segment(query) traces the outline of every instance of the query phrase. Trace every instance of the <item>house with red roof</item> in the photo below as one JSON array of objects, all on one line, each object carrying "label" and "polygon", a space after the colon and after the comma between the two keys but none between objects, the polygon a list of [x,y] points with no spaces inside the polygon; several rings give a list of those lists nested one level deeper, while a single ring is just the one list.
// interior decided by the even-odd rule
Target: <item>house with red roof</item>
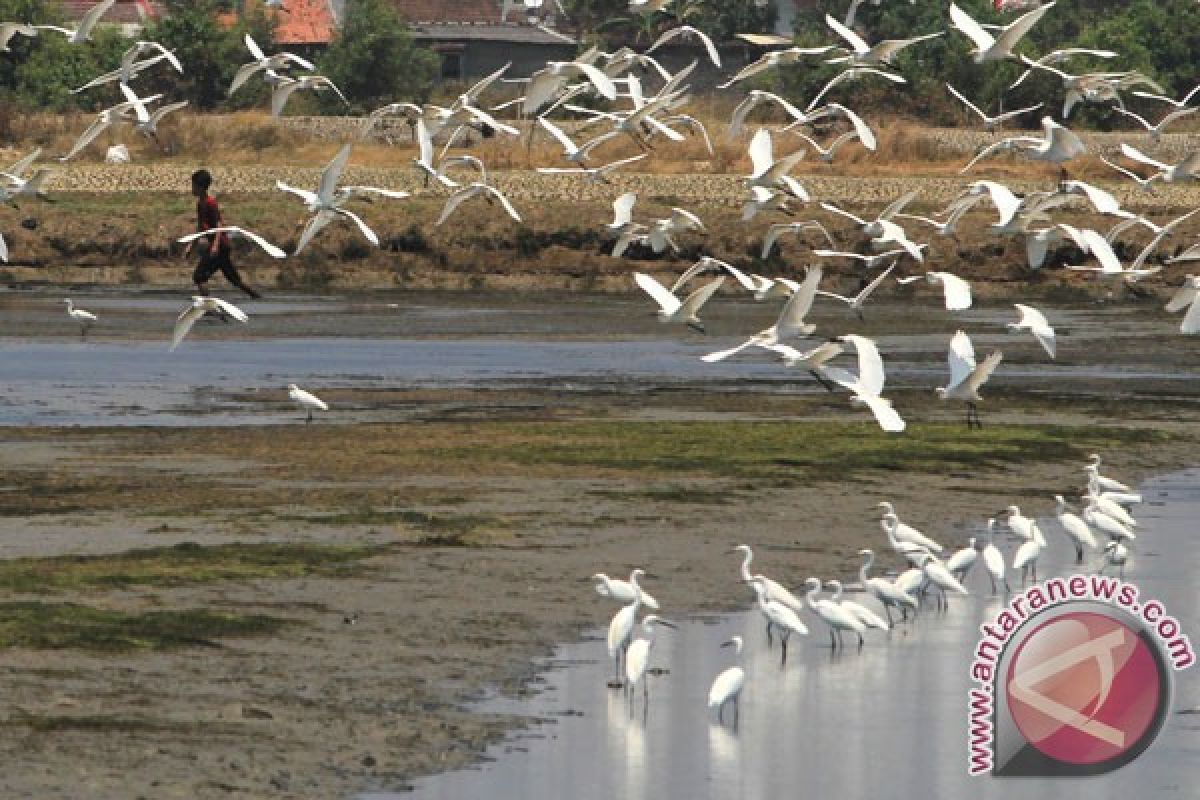
[{"label": "house with red roof", "polygon": [[[126,35],[135,35],[148,23],[164,13],[162,5],[152,0],[117,0],[116,4],[98,21],[99,25],[119,25]],[[60,4],[67,18],[72,21],[78,21],[97,4],[98,0],[60,0]]]}]

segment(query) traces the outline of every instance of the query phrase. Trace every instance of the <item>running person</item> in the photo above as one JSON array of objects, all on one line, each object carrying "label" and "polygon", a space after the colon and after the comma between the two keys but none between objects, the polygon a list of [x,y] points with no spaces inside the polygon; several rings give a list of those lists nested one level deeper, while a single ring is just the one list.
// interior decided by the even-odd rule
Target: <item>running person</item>
[{"label": "running person", "polygon": [[[230,284],[240,289],[252,298],[261,298],[260,294],[244,282],[231,260],[230,238],[223,232],[205,239],[198,239],[188,243],[184,251],[184,258],[188,257],[195,242],[201,242],[200,260],[193,274],[193,280],[200,295],[209,295],[205,285],[219,270]],[[217,200],[207,193],[212,183],[211,173],[202,168],[191,175],[191,194],[197,198],[197,231],[202,232],[224,225]]]}]

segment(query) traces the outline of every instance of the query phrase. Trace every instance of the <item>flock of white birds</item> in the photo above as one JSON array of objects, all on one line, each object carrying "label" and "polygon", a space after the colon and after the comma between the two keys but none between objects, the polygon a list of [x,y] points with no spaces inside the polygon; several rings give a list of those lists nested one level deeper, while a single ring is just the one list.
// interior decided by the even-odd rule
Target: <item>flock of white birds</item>
[{"label": "flock of white birds", "polygon": [[[942,559],[945,547],[899,518],[891,502],[880,502],[881,524],[888,549],[901,558],[907,567],[892,579],[870,573],[875,561],[875,551],[863,548],[856,589],[878,606],[842,599],[843,585],[839,580],[806,579],[801,597],[780,582],[750,570],[754,555],[750,546],[741,543],[730,552],[741,556],[740,580],[755,592],[757,606],[765,621],[768,648],[779,637],[782,665],[786,666],[789,638],[809,635],[809,620],[826,627],[834,653],[844,648],[844,635],[853,633],[861,650],[868,631],[890,632],[897,624],[915,623],[926,595],[932,595],[938,610],[947,608],[949,594],[970,594],[965,584],[976,563],[981,562],[990,582],[992,594],[1011,591],[1009,572],[1020,572],[1022,585],[1037,578],[1037,563],[1049,544],[1037,520],[1023,515],[1017,504],[1006,507],[1003,523],[1009,537],[1018,543],[1009,561],[995,541],[997,520],[987,519],[986,538],[970,537],[967,546]],[[1087,550],[1101,550],[1103,555],[1096,571],[1116,570],[1122,579],[1138,524],[1128,510],[1143,500],[1126,485],[1100,473],[1100,455],[1092,454],[1085,468],[1086,486],[1081,513],[1075,514],[1062,496],[1055,496],[1057,525],[1075,553],[1075,564],[1083,564]],[[635,691],[640,685],[645,705],[649,702],[647,679],[657,626],[675,627],[675,624],[653,612],[636,621],[642,608],[659,611],[659,602],[639,585],[646,572],[637,567],[626,582],[600,573],[592,576],[597,593],[625,604],[613,617],[607,631],[607,648],[616,670],[612,688],[625,688],[632,713]],[[746,681],[745,670],[735,664],[715,676],[706,702],[723,723],[726,706],[733,705],[733,725],[737,725],[739,698]],[[740,653],[745,645],[741,636],[723,643]],[[822,598],[822,587],[831,592]]]},{"label": "flock of white birds", "polygon": [[[1111,193],[1065,175],[1054,188],[1021,196],[996,180],[971,181],[941,215],[927,217],[904,213],[919,191],[908,192],[868,219],[822,201],[821,209],[850,223],[846,236],[869,238],[868,254],[838,249],[833,236],[816,220],[773,223],[763,237],[764,260],[785,235],[818,234],[829,247],[815,247],[803,281],[751,274],[706,255],[668,288],[649,275],[634,272],[634,281],[657,303],[660,320],[705,330],[699,312],[729,277],[759,300],[784,299],[777,322],[738,345],[703,357],[712,363],[756,347],[774,352],[786,366],[804,367],[829,389],[846,388],[853,404],[869,409],[885,431],[903,431],[906,423],[885,396],[885,368],[875,341],[853,333],[798,347],[816,328],[805,320],[817,298],[843,304],[861,317],[866,303],[892,279],[900,285],[918,280],[938,290],[947,311],[962,312],[972,307],[971,285],[965,278],[940,269],[895,275],[899,263],[925,264],[929,247],[915,232],[927,228],[936,237],[956,236],[961,219],[986,201],[999,215],[988,231],[999,236],[1024,238],[1030,268],[1041,268],[1053,246],[1068,240],[1099,263],[1069,267],[1128,284],[1162,269],[1147,262],[1196,210],[1162,225],[1125,210]],[[545,134],[560,144],[567,167],[539,167],[541,173],[578,175],[589,181],[608,183],[610,174],[650,158],[659,139],[674,143],[696,135],[712,150],[709,135],[700,121],[684,111],[693,96],[687,80],[699,61],[673,74],[651,55],[666,43],[696,42],[715,67],[721,67],[719,50],[703,32],[687,24],[666,31],[642,53],[627,47],[608,54],[593,46],[571,61],[552,61],[525,78],[506,78],[507,66],[471,86],[448,106],[395,102],[371,112],[361,126],[364,137],[385,117],[402,117],[411,127],[419,149],[414,164],[434,190],[450,192],[436,225],[444,224],[466,202],[480,198],[520,222],[520,212],[488,178],[487,166],[476,156],[448,152],[467,132],[518,137],[522,130],[497,118],[500,112],[537,118],[528,135]],[[791,173],[810,148],[828,163],[853,141],[872,152],[878,144],[871,126],[845,104],[821,101],[856,80],[875,79],[906,83],[892,63],[899,52],[945,34],[944,30],[870,44],[861,25],[854,27],[855,1],[843,23],[827,15],[825,21],[840,44],[770,51],[722,84],[729,88],[772,69],[819,59],[841,69],[806,105],[763,90],[750,90],[734,110],[727,135],[740,137],[756,108],[771,106],[788,120],[781,128],[759,127],[750,138],[744,221],[814,199]],[[1062,77],[1064,120],[1079,103],[1122,103],[1122,92],[1144,86],[1133,94],[1165,103],[1170,110],[1157,124],[1138,118],[1153,143],[1167,126],[1200,109],[1188,106],[1196,89],[1179,101],[1163,96],[1161,87],[1137,72],[1066,73],[1057,66],[1075,57],[1117,58],[1117,52],[1074,47],[1056,50],[1037,59],[1013,53],[1018,42],[1056,3],[1029,10],[1004,27],[981,25],[952,3],[949,22],[971,42],[976,64],[1017,60],[1028,67],[1013,87],[1040,71]],[[158,43],[139,41],[128,49],[117,68],[83,85],[79,92],[116,82],[125,100],[101,112],[61,161],[83,153],[101,132],[128,120],[140,133],[153,137],[162,118],[185,103],[148,110],[160,96],[140,97],[129,83],[157,64],[184,71],[175,55]],[[363,197],[406,198],[410,193],[381,187],[339,185],[353,146],[347,142],[323,171],[315,191],[277,183],[279,190],[301,198],[309,215],[294,251],[299,254],[330,223],[347,220],[374,246],[380,238],[348,204]],[[623,193],[613,201],[613,257],[621,257],[634,242],[660,253],[678,249],[676,237],[706,229],[696,213],[676,207],[667,218],[636,220],[636,194]],[[230,94],[260,76],[272,87],[271,112],[277,116],[295,90],[339,91],[325,76],[290,77],[289,69],[313,70],[311,62],[285,51],[269,56],[247,35],[248,61],[236,72]],[[1003,359],[999,351],[977,361],[969,334],[959,330],[948,343],[949,382],[937,395],[965,404],[968,425],[979,425],[979,392]],[[963,170],[1006,150],[1062,165],[1087,151],[1081,138],[1047,115],[1042,137],[1014,136],[985,147]],[[1200,152],[1172,166],[1124,143],[1123,155],[1153,171],[1146,175],[1112,164],[1150,192],[1154,183],[1193,180],[1200,174]],[[50,167],[35,167],[36,151],[0,173],[0,200],[42,197]],[[0,46],[15,36],[57,31],[82,46],[114,0],[103,0],[72,30],[7,22],[0,27]],[[822,261],[832,258],[862,264],[861,289],[851,298],[821,289]],[[1052,359],[1057,351],[1051,315],[1028,304],[1016,304],[1018,319],[1007,327],[1032,334]],[[196,298],[181,312],[172,340],[174,349],[199,317],[211,312],[244,322],[248,316],[227,301]],[[1200,277],[1188,276],[1166,307],[1171,313],[1187,309],[1180,327],[1182,333],[1200,333]],[[1053,221],[1053,211],[1082,203],[1113,223],[1107,232]],[[644,150],[640,155],[596,165],[594,151],[612,140],[627,137]],[[951,85],[946,89],[990,130],[1039,106],[989,117]],[[1117,242],[1142,227],[1153,236],[1129,265],[1120,263]],[[525,93],[515,99],[485,110],[483,94],[502,83],[522,85]],[[249,240],[276,259],[288,254],[252,231],[231,225],[220,230]],[[818,124],[845,128],[824,146],[802,129]],[[633,1],[631,11],[660,15],[671,3]],[[829,364],[849,347],[857,356],[856,372]],[[70,309],[84,334],[97,320],[80,309]],[[452,168],[469,168],[476,179],[462,184],[447,173]],[[572,138],[593,125],[608,129],[580,144]],[[1166,263],[1200,259],[1199,243]],[[781,156],[775,152],[790,135],[800,146]],[[718,277],[693,290],[689,282],[706,272]],[[577,105],[582,98],[604,101],[605,111]],[[568,133],[554,115],[571,119],[574,133]],[[662,82],[652,91],[639,74]],[[434,146],[435,136],[446,140],[439,154]],[[180,238],[184,242],[212,233],[202,232]],[[0,237],[0,258],[7,259],[7,248]]]}]

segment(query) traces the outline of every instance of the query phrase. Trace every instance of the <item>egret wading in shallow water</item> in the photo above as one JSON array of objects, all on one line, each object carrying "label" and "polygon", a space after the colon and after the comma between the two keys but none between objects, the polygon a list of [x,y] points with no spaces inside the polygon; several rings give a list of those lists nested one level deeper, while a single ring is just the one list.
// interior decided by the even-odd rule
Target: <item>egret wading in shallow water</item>
[{"label": "egret wading in shallow water", "polygon": [[648,685],[646,678],[650,655],[654,643],[655,627],[660,624],[673,629],[677,627],[674,623],[651,613],[642,620],[643,637],[635,640],[628,646],[625,661],[626,690],[628,694],[631,714],[633,709],[634,695],[637,684],[642,683],[644,708],[648,708]]},{"label": "egret wading in shallow water", "polygon": [[72,299],[64,299],[63,302],[65,304],[67,313],[71,319],[80,325],[80,334],[82,340],[86,340],[86,336],[89,328],[97,322],[97,317],[92,313],[82,309],[75,308]]},{"label": "egret wading in shallow water", "polygon": [[603,573],[594,574],[591,579],[598,582],[594,588],[599,595],[617,600],[623,603],[629,603],[639,597],[642,604],[651,609],[658,610],[660,605],[656,599],[640,587],[639,579],[646,575],[645,570],[638,568],[631,571],[629,580],[612,579]]},{"label": "egret wading in shallow water", "polygon": [[848,610],[828,599],[815,597],[821,592],[821,581],[814,577],[809,577],[805,584],[807,590],[806,599],[810,609],[829,627],[831,648],[836,651],[840,646],[844,646],[841,633],[845,630],[853,631],[858,637],[859,649],[864,645],[863,633],[867,627]]},{"label": "egret wading in shallow water", "polygon": [[1006,566],[1004,558],[1000,550],[996,546],[994,540],[995,520],[990,518],[987,523],[988,541],[982,552],[982,557],[992,584],[992,594],[996,595],[998,583],[1003,585],[1006,592],[1011,591],[1006,576]]},{"label": "egret wading in shallow water", "polygon": [[631,644],[636,618],[641,606],[641,594],[639,593],[631,603],[621,608],[611,619],[607,634],[607,647],[609,655],[614,658],[614,680],[609,684],[610,688],[619,688],[623,685],[621,681],[622,675],[622,666],[625,660],[626,653]]},{"label": "egret wading in shallow water", "polygon": [[781,665],[786,665],[787,649],[787,643],[792,633],[807,635],[809,630],[793,610],[779,601],[767,599],[764,578],[753,578],[750,583],[756,592],[759,609],[767,619],[768,633],[772,625],[779,631],[782,650]]},{"label": "egret wading in shallow water", "polygon": [[827,581],[825,585],[832,593],[831,601],[850,613],[868,628],[873,628],[886,631],[890,630],[891,625],[870,609],[854,601],[841,599],[844,590],[842,583],[837,579]]},{"label": "egret wading in shallow water", "polygon": [[[733,729],[737,729],[740,713],[740,695],[745,683],[745,670],[740,666],[734,665],[720,672],[712,683],[708,696],[707,705],[709,709],[717,709],[717,723],[723,723],[724,706],[728,703],[733,703]],[[720,646],[734,648],[735,656],[740,657],[744,642],[740,636],[733,636]]]},{"label": "egret wading in shallow water", "polygon": [[907,619],[907,611],[910,607],[916,616],[919,607],[916,599],[891,582],[882,577],[867,577],[874,560],[874,552],[869,549],[861,549],[858,554],[864,556],[864,561],[859,570],[859,578],[866,591],[873,596],[883,605],[889,626],[895,625],[890,613],[890,608],[894,606],[900,608],[902,615],[902,619]]},{"label": "egret wading in shallow water", "polygon": [[1095,549],[1098,545],[1090,528],[1084,520],[1070,511],[1063,495],[1055,495],[1056,505],[1056,516],[1060,525],[1074,546],[1076,554],[1076,564],[1082,564],[1084,556],[1084,546]]},{"label": "egret wading in shallow water", "polygon": [[944,563],[931,554],[927,554],[920,558],[918,566],[924,573],[930,584],[936,587],[939,591],[938,608],[944,610],[948,608],[948,601],[947,592],[952,591],[965,595],[969,594],[968,590],[954,577]]},{"label": "egret wading in shallow water", "polygon": [[1118,567],[1120,579],[1124,579],[1124,570],[1128,555],[1128,548],[1119,540],[1112,540],[1104,546],[1105,558],[1097,571],[1102,574],[1108,566]]},{"label": "egret wading in shallow water", "polygon": [[323,401],[314,395],[300,388],[295,384],[288,384],[288,391],[289,399],[302,410],[306,412],[306,424],[311,423],[313,419],[313,413],[315,410],[324,411],[328,411],[328,405]]},{"label": "egret wading in shallow water", "polygon": [[946,562],[946,567],[957,580],[963,581],[977,560],[978,554],[975,537],[971,537],[967,546],[954,553]]},{"label": "egret wading in shallow water", "polygon": [[[776,601],[797,613],[801,612],[804,607],[804,603],[789,590],[781,584],[761,574],[751,575],[749,567],[753,559],[753,552],[748,545],[740,544],[728,552],[743,554],[743,561],[741,567],[741,579],[746,583],[751,584],[755,581],[761,582],[768,601]],[[771,622],[768,617],[766,629],[766,633],[769,645],[773,642]]]}]

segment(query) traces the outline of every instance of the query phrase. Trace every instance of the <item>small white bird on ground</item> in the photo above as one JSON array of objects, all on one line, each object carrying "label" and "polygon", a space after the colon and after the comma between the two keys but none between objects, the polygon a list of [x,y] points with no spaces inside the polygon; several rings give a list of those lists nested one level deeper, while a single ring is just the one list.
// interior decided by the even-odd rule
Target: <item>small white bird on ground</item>
[{"label": "small white bird on ground", "polygon": [[313,412],[317,410],[322,411],[328,411],[328,405],[323,401],[314,395],[300,388],[295,384],[288,384],[288,393],[289,399],[303,411],[306,412],[306,424],[312,422],[313,418]]},{"label": "small white bird on ground", "polygon": [[1010,589],[1006,576],[1006,565],[1002,554],[995,544],[994,537],[995,519],[988,519],[987,526],[988,541],[982,552],[982,557],[992,583],[992,593],[996,595],[998,584],[1003,584],[1007,593]]},{"label": "small white bird on ground", "polygon": [[1055,358],[1056,345],[1055,332],[1042,312],[1030,306],[1021,304],[1014,304],[1020,316],[1019,320],[1015,323],[1008,323],[1007,328],[1012,331],[1029,331],[1051,358]]},{"label": "small white bird on ground", "polygon": [[636,568],[631,572],[629,580],[612,579],[603,573],[594,574],[591,579],[597,582],[595,589],[598,594],[614,599],[626,604],[640,596],[642,604],[654,610],[659,610],[658,601],[652,596],[640,587],[639,579],[646,574],[644,569]]},{"label": "small white bird on ground", "polygon": [[211,313],[230,318],[242,323],[248,322],[249,316],[238,307],[217,297],[205,296],[192,296],[192,302],[181,311],[174,327],[172,340],[169,350],[174,351],[180,344],[197,321],[207,313]]},{"label": "small white bird on ground", "polygon": [[891,535],[898,541],[908,542],[919,546],[924,550],[935,553],[941,553],[944,548],[937,542],[913,527],[904,523],[900,522],[892,503],[888,501],[881,501],[876,505],[882,510],[882,519],[889,522],[893,530]]},{"label": "small white bird on ground", "polygon": [[614,658],[615,679],[608,685],[613,688],[622,687],[622,667],[625,660],[627,650],[631,644],[637,615],[642,604],[640,592],[629,604],[624,606],[616,612],[610,621],[606,638],[607,650],[610,657]]},{"label": "small white bird on ground", "polygon": [[[740,574],[742,581],[748,584],[758,581],[762,584],[768,600],[779,602],[798,613],[803,610],[804,606],[803,602],[784,586],[762,574],[751,574],[749,567],[753,560],[753,552],[749,545],[741,544],[729,551],[733,553],[740,553],[744,556],[740,569]],[[769,642],[772,634],[768,628],[767,634]]]},{"label": "small white bird on ground", "polygon": [[1119,578],[1124,579],[1124,570],[1128,557],[1128,549],[1122,541],[1118,540],[1111,540],[1104,546],[1105,559],[1097,571],[1102,574],[1107,567],[1112,566],[1119,568]]},{"label": "small white bird on ground", "polygon": [[832,593],[831,601],[849,612],[868,628],[873,628],[886,631],[890,629],[890,624],[870,609],[854,601],[841,599],[843,592],[843,584],[838,580],[828,580],[825,585]]},{"label": "small white bird on ground", "polygon": [[[740,666],[735,665],[728,668],[719,673],[711,685],[707,701],[708,709],[717,709],[717,720],[719,724],[723,723],[723,713],[726,703],[733,703],[733,727],[736,731],[740,714],[740,695],[745,683],[745,670]],[[743,646],[743,639],[739,636],[733,636],[720,647],[734,647],[735,656],[740,656]]]},{"label": "small white bird on ground", "polygon": [[968,428],[975,427],[983,428],[978,412],[977,405],[982,399],[979,394],[979,390],[988,380],[1003,358],[1002,351],[995,351],[985,358],[981,364],[976,365],[974,347],[965,331],[959,330],[952,339],[948,351],[948,361],[951,377],[947,387],[939,387],[935,390],[940,399],[947,400],[959,400],[966,404]]},{"label": "small white bird on ground", "polygon": [[82,309],[75,308],[72,299],[64,299],[63,302],[65,304],[67,313],[71,319],[80,325],[81,339],[86,340],[86,336],[89,328],[97,322],[97,316],[92,313]]}]

